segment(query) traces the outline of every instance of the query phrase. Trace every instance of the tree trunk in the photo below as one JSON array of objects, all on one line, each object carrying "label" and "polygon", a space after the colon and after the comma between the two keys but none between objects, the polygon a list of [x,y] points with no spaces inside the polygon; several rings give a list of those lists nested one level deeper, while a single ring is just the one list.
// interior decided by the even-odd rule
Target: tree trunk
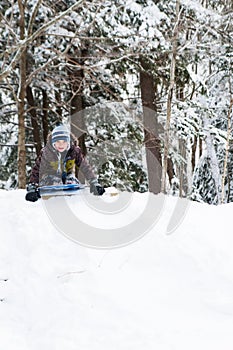
[{"label": "tree trunk", "polygon": [[84,107],[82,92],[83,88],[82,83],[83,77],[84,79],[83,71],[77,71],[75,74],[75,80],[73,83],[73,89],[78,89],[73,91],[75,91],[75,93],[71,101],[71,131],[77,138],[79,142],[79,145],[85,157],[86,153],[87,155],[87,151],[85,143],[85,126],[84,115],[83,111]]},{"label": "tree trunk", "polygon": [[[20,69],[20,81],[18,89],[18,101],[17,105],[18,111],[18,186],[21,190],[26,187],[26,158],[25,135],[25,106],[26,84],[26,47],[21,54],[19,65]],[[24,40],[25,36],[25,25],[24,10],[24,6],[21,0],[18,0],[18,4],[20,13],[19,21],[20,33],[20,40]]]},{"label": "tree trunk", "polygon": [[167,166],[167,172],[169,180],[170,185],[171,184],[173,177],[174,179],[175,173],[172,160],[169,156]]},{"label": "tree trunk", "polygon": [[192,171],[193,173],[195,168],[196,162],[196,157],[197,141],[197,136],[194,136],[194,141],[192,147],[192,155],[191,159],[192,165]]},{"label": "tree trunk", "polygon": [[183,197],[187,195],[189,188],[189,186],[187,176],[187,163],[183,162],[185,161],[182,161],[187,159],[187,145],[183,139],[180,139],[179,142],[179,153],[181,156],[182,160],[180,164],[179,167],[179,184],[180,182],[179,191],[179,197]]},{"label": "tree trunk", "polygon": [[43,136],[44,144],[46,144],[48,136],[49,131],[48,122],[48,109],[49,107],[47,94],[45,90],[42,90],[43,100],[43,109],[42,118]]},{"label": "tree trunk", "polygon": [[164,193],[166,193],[166,178],[168,163],[169,149],[170,135],[170,125],[171,115],[172,103],[173,91],[175,83],[175,73],[176,61],[177,45],[178,33],[179,19],[180,5],[180,1],[176,0],[176,21],[174,31],[174,35],[172,39],[172,55],[171,59],[170,78],[170,83],[168,92],[167,107],[167,115],[165,132],[164,149],[163,163],[162,176],[162,182],[161,186],[163,194]]},{"label": "tree trunk", "polygon": [[148,175],[149,191],[156,194],[161,192],[161,157],[160,142],[158,134],[158,126],[157,115],[155,105],[155,93],[154,80],[152,74],[147,72],[150,70],[143,58],[141,60],[141,65],[144,70],[141,70],[140,75],[140,82],[141,94],[143,109],[143,118],[145,141],[146,156]]},{"label": "tree trunk", "polygon": [[[83,111],[85,107],[83,100],[83,88],[84,72],[83,67],[85,60],[84,58],[87,50],[88,49],[84,48],[77,54],[74,55],[82,58],[80,59],[76,59],[72,57],[69,61],[74,65],[74,69],[70,68],[68,73],[70,78],[71,89],[73,94],[71,101],[71,132],[78,140],[80,149],[85,157],[87,153],[87,149],[85,143],[85,135],[86,137],[85,126],[84,115]],[[76,168],[76,175],[81,183],[85,183],[85,179],[83,174],[81,174]]]},{"label": "tree trunk", "polygon": [[231,97],[230,104],[228,112],[227,132],[226,146],[224,163],[223,170],[222,182],[221,189],[221,203],[223,204],[225,201],[225,184],[227,169],[227,165],[229,152],[229,148],[231,132],[231,118],[233,103],[233,97]]},{"label": "tree trunk", "polygon": [[41,141],[38,123],[37,121],[37,117],[36,108],[35,104],[32,90],[30,86],[27,86],[26,89],[27,100],[29,107],[29,112],[31,116],[31,122],[33,130],[33,136],[36,152],[37,156],[39,156],[42,146]]},{"label": "tree trunk", "polygon": [[57,121],[58,123],[62,123],[62,106],[61,108],[62,103],[62,99],[60,91],[56,90],[55,91],[55,95],[56,105],[56,109]]}]

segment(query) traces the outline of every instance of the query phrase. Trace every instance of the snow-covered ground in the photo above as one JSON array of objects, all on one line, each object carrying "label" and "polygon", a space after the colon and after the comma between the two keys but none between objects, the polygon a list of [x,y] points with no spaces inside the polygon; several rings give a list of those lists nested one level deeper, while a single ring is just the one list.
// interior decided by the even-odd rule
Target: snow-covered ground
[{"label": "snow-covered ground", "polygon": [[[82,246],[65,237],[53,225],[47,214],[42,200],[35,203],[25,202],[25,190],[8,191],[0,190],[1,211],[0,263],[0,350],[115,350],[198,350],[215,349],[232,350],[233,344],[233,244],[232,223],[233,203],[216,207],[192,202],[182,222],[172,234],[166,235],[167,226],[177,201],[176,198],[167,197],[160,218],[151,230],[139,240],[124,247],[113,249],[95,249]],[[104,213],[98,213],[94,208],[93,217],[85,203],[78,196],[66,198],[70,207],[80,209],[85,220],[100,228],[104,220],[105,225],[114,225],[114,215],[103,217]],[[125,216],[130,216],[129,209],[132,213],[132,221],[140,200],[142,206],[147,199],[147,194],[134,194]],[[48,200],[53,202],[55,211],[57,198]]]}]

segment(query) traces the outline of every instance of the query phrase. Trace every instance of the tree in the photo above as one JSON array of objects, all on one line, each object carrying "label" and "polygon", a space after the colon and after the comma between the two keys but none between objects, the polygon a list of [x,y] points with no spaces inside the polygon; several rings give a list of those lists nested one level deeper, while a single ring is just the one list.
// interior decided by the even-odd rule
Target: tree
[{"label": "tree", "polygon": [[[0,57],[2,69],[0,73],[1,81],[0,99],[1,103],[1,140],[5,143],[0,156],[16,157],[19,142],[15,139],[19,122],[19,110],[24,111],[25,141],[28,172],[30,168],[30,162],[46,139],[48,133],[57,121],[69,121],[71,110],[83,116],[82,125],[78,122],[81,132],[86,134],[86,144],[89,155],[97,159],[99,146],[104,144],[110,155],[98,170],[100,177],[109,185],[109,175],[114,184],[118,182],[123,189],[144,191],[148,186],[139,150],[143,148],[141,137],[146,130],[146,151],[153,149],[153,161],[148,161],[149,186],[154,192],[159,191],[159,185],[153,185],[154,168],[158,173],[155,178],[160,179],[161,163],[159,159],[163,157],[164,175],[168,173],[167,192],[182,196],[191,196],[195,189],[196,197],[208,202],[215,201],[215,194],[212,187],[217,185],[207,179],[213,179],[212,154],[216,154],[215,170],[219,170],[219,179],[224,180],[224,195],[227,200],[233,200],[233,183],[231,173],[233,159],[231,152],[226,156],[227,122],[232,84],[228,82],[232,74],[232,40],[231,1],[182,2],[182,15],[179,20],[179,33],[172,47],[173,29],[177,21],[175,7],[176,2],[143,0],[128,2],[118,0],[112,3],[98,0],[83,3],[70,0],[65,2],[39,1],[30,0],[21,2],[24,6],[24,40],[18,40],[20,16],[18,2],[11,4],[5,1],[1,3],[1,18],[0,27],[2,50]],[[26,81],[23,110],[19,98],[20,60],[26,50]],[[146,110],[149,105],[152,124],[143,129],[139,122],[131,125],[126,117],[129,110],[138,116],[144,109],[144,125],[147,121]],[[119,146],[121,138],[130,150],[117,159],[106,141],[113,140]],[[100,110],[91,118],[86,111],[108,105],[109,121],[105,120]],[[137,142],[133,150],[124,138],[127,133]],[[169,139],[162,145],[160,136],[169,128]],[[212,144],[206,153],[207,140],[211,133]],[[17,175],[12,165],[12,184]],[[170,58],[173,51],[175,62],[171,68]],[[2,171],[6,182],[10,172]],[[120,125],[115,122],[114,115],[119,119]],[[7,149],[6,144],[12,145]],[[125,107],[119,108],[122,103]]]},{"label": "tree", "polygon": [[161,186],[163,191],[161,192],[166,193],[166,177],[168,165],[169,144],[170,140],[170,126],[171,120],[172,102],[173,92],[175,84],[176,57],[177,51],[178,38],[179,28],[179,19],[181,14],[180,11],[180,1],[176,0],[176,19],[173,33],[172,42],[171,66],[170,71],[170,80],[168,92],[167,104],[166,123],[165,129],[164,150],[163,161],[162,182]]},{"label": "tree", "polygon": [[[20,82],[18,88],[18,96],[17,100],[18,110],[18,118],[19,122],[18,131],[18,184],[19,188],[26,188],[26,159],[25,136],[25,106],[26,84],[26,61],[27,51],[26,47],[24,47],[19,58],[20,76]],[[19,18],[20,40],[24,42],[25,36],[25,14],[24,5],[22,0],[18,0],[18,4],[20,16]]]},{"label": "tree", "polygon": [[[39,151],[39,147],[41,147],[37,124],[32,91],[27,80],[27,56],[28,46],[34,42],[38,37],[44,33],[44,31],[81,4],[82,0],[73,5],[65,11],[61,13],[54,19],[44,25],[40,26],[37,30],[33,32],[33,26],[41,1],[39,0],[33,10],[27,27],[28,9],[29,4],[26,8],[26,3],[21,0],[17,0],[18,8],[16,8],[19,13],[19,36],[20,40],[18,40],[6,17],[2,16],[3,21],[6,23],[9,30],[9,40],[15,41],[16,45],[6,50],[3,56],[5,69],[3,69],[0,75],[0,79],[8,81],[9,74],[13,74],[14,69],[18,64],[19,70],[19,79],[17,83],[17,92],[13,94],[17,102],[18,118],[18,188],[25,188],[26,184],[26,151],[25,142],[26,138],[25,125],[25,98],[27,97],[32,117],[32,121],[35,139],[37,147],[37,154]],[[29,79],[29,82],[32,78],[33,72]],[[12,7],[12,12],[16,9]],[[26,35],[26,25],[28,30]]]},{"label": "tree", "polygon": [[155,93],[154,78],[152,74],[148,72],[148,67],[145,60],[142,57],[141,62],[142,69],[140,72],[140,82],[141,94],[143,109],[143,121],[145,138],[145,142],[147,165],[148,177],[149,191],[156,194],[161,192],[161,171],[162,167],[161,156],[161,147],[159,137],[157,116],[155,104]]}]

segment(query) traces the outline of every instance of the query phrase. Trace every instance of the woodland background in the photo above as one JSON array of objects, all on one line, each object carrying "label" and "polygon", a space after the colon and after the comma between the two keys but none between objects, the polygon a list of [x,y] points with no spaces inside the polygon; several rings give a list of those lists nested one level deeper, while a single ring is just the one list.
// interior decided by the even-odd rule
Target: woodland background
[{"label": "woodland background", "polygon": [[49,131],[60,121],[71,124],[71,132],[79,138],[79,144],[96,169],[101,182],[105,186],[115,186],[122,190],[162,192],[212,204],[233,202],[233,147],[232,143],[233,67],[233,0],[175,0],[171,1],[129,0],[60,1],[46,0],[2,0],[0,6],[0,188],[25,188],[32,165],[41,148],[45,144]]}]

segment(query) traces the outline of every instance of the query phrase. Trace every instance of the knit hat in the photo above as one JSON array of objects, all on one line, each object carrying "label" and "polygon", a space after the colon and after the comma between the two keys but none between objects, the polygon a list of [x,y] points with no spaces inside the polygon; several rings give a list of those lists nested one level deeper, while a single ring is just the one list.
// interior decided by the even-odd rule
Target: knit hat
[{"label": "knit hat", "polygon": [[56,141],[63,140],[67,142],[69,148],[70,140],[70,135],[69,131],[66,126],[62,125],[59,125],[54,128],[52,132],[52,140],[51,140],[53,147],[56,142]]}]

